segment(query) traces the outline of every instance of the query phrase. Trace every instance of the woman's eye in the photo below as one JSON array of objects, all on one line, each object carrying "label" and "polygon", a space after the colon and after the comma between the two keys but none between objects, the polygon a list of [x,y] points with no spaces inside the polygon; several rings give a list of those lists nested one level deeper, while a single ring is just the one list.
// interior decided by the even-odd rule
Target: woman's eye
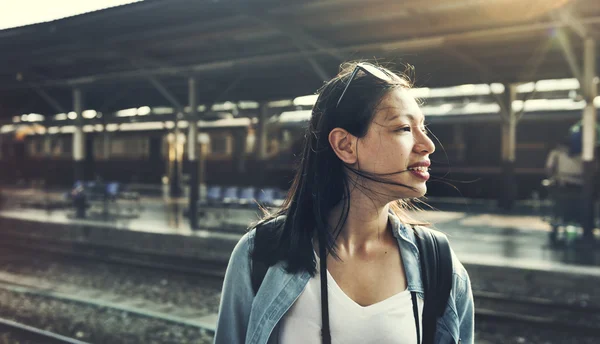
[{"label": "woman's eye", "polygon": [[[411,126],[407,126],[405,127],[399,128],[394,131],[398,132],[410,132],[412,131],[412,127]],[[428,128],[424,126],[422,127],[418,127],[418,131],[419,129],[423,134],[428,135],[429,135],[429,130],[427,129]]]}]

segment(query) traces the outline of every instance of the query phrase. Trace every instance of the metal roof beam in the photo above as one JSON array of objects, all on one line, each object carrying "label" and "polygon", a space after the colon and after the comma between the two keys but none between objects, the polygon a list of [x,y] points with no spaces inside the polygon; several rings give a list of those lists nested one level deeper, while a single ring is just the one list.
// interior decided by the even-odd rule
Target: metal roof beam
[{"label": "metal roof beam", "polygon": [[335,58],[340,62],[344,61],[347,57],[342,53],[336,48],[330,44],[319,39],[312,37],[299,28],[291,26],[289,23],[283,23],[272,17],[269,17],[255,13],[248,12],[248,16],[259,23],[282,33],[297,41],[301,41],[305,44],[321,51],[325,52]]},{"label": "metal roof beam", "polygon": [[325,81],[330,79],[329,75],[325,70],[318,62],[314,57],[307,53],[307,51],[302,43],[295,39],[293,39],[294,43],[299,50],[304,54],[305,58],[309,63],[311,66],[313,70],[322,81]]},{"label": "metal roof beam", "polygon": [[37,86],[31,86],[32,89],[50,105],[55,110],[59,113],[67,113],[57,100],[52,97],[46,92],[44,90]]},{"label": "metal roof beam", "polygon": [[150,73],[137,62],[133,57],[129,56],[125,56],[130,62],[134,67],[138,68],[143,75],[166,100],[170,102],[172,106],[176,108],[178,112],[183,112],[184,107],[182,105],[172,93],[159,81],[157,77],[156,77]]},{"label": "metal roof beam", "polygon": [[326,81],[332,78],[329,75],[321,65],[311,56],[307,54],[306,53],[306,58],[313,70],[321,80],[322,81]]},{"label": "metal roof beam", "polygon": [[[541,65],[546,59],[548,51],[553,43],[550,39],[546,41],[542,41],[540,46],[529,61],[522,70],[521,74],[524,75],[523,79],[528,80],[534,80],[537,73]],[[534,90],[524,96],[522,100],[524,105],[529,99],[534,98],[537,93],[537,89],[535,87]],[[525,105],[519,112],[514,113],[515,118],[518,123],[521,120],[525,112]],[[517,86],[515,85],[509,85],[511,93],[516,91],[512,88]],[[514,99],[512,100],[516,99],[516,94],[510,98]]]},{"label": "metal roof beam", "polygon": [[[466,7],[476,6],[481,4],[486,5],[496,2],[507,2],[512,0],[469,0],[457,1],[423,0],[406,0],[402,2],[403,6],[401,7],[407,10],[416,10],[421,13],[435,12],[437,11],[454,10]],[[269,12],[276,13],[289,13],[308,12],[316,10],[322,10],[325,8],[334,8],[340,5],[349,5],[353,4],[362,5],[366,4],[364,0],[323,0],[314,2],[281,7]],[[370,0],[369,5],[374,5],[374,3],[389,3],[391,0],[377,0],[379,1]]]},{"label": "metal roof beam", "polygon": [[556,15],[561,22],[573,30],[579,37],[583,38],[587,37],[589,33],[587,27],[579,20],[572,15],[572,13],[567,10],[560,10],[557,15]]},{"label": "metal roof beam", "polygon": [[150,82],[159,92],[162,95],[179,111],[182,112],[184,108],[174,95],[168,91],[168,89],[163,86],[157,78],[149,74],[145,75],[145,76]]},{"label": "metal roof beam", "polygon": [[478,61],[474,58],[458,50],[453,47],[445,47],[445,51],[456,58],[463,63],[474,68],[479,72],[480,78],[482,82],[488,84],[500,79],[500,76],[495,73],[488,67],[484,65]]},{"label": "metal roof beam", "polygon": [[207,104],[206,105],[207,108],[212,108],[212,106],[216,103],[220,101],[233,90],[238,86],[247,74],[247,70],[245,72],[237,76],[221,93],[216,96]]},{"label": "metal roof beam", "polygon": [[551,39],[541,41],[538,47],[534,52],[531,57],[523,67],[520,72],[521,78],[519,79],[528,80],[535,80],[538,71],[540,66],[545,62],[548,56],[549,51],[552,46],[553,42]]},{"label": "metal roof beam", "polygon": [[[447,47],[445,50],[452,55],[465,64],[470,66],[476,69],[479,73],[482,83],[490,84],[495,81],[501,80],[501,77],[496,74],[492,70],[481,63],[474,58],[455,49],[451,47]],[[500,113],[503,117],[509,113],[509,109],[503,96],[495,93],[491,93],[501,109]],[[509,91],[505,89],[505,93]]]},{"label": "metal roof beam", "polygon": [[578,79],[581,85],[582,83],[582,77],[581,66],[577,58],[568,36],[564,30],[565,29],[561,28],[557,30],[557,36],[564,56],[574,77]]}]

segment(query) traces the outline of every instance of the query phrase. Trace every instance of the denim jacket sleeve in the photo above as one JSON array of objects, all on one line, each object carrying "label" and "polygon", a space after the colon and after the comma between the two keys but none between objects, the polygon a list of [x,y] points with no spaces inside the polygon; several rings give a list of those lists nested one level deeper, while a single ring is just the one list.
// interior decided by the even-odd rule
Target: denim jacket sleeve
[{"label": "denim jacket sleeve", "polygon": [[250,259],[250,250],[252,246],[254,232],[250,232],[243,236],[235,247],[231,255],[226,272],[223,285],[215,335],[214,340],[214,344],[244,344],[245,340],[252,303],[254,296],[251,286]]},{"label": "denim jacket sleeve", "polygon": [[474,344],[474,304],[473,297],[469,275],[464,267],[456,257],[453,252],[455,283],[453,290],[459,325],[459,344]]}]

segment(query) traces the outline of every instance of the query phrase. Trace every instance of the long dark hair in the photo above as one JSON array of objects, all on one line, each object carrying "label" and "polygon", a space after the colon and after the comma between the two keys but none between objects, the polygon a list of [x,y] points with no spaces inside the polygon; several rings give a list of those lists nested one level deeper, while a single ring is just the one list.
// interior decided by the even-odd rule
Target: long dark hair
[{"label": "long dark hair", "polygon": [[[332,129],[339,127],[360,138],[366,135],[377,108],[385,95],[395,88],[411,88],[411,83],[404,73],[399,75],[381,66],[376,66],[392,76],[391,80],[385,81],[361,71],[356,75],[338,107],[336,105],[358,62],[350,62],[342,65],[338,74],[322,86],[318,92],[319,96],[313,108],[298,169],[283,205],[277,212],[268,214],[254,226],[260,231],[261,224],[285,214],[285,219],[267,249],[253,252],[253,259],[261,260],[270,266],[283,261],[288,272],[293,273],[307,270],[313,277],[316,272],[316,261],[313,250],[312,239],[316,234],[319,240],[320,256],[324,259],[328,253],[337,258],[335,240],[347,218],[349,209],[349,195],[351,186],[370,192],[358,181],[365,179],[381,183],[401,186],[412,189],[412,187],[394,182],[390,177],[394,174],[373,174],[348,166],[339,159],[329,144],[328,136]],[[398,200],[391,205],[391,209],[403,223],[411,225],[424,223],[416,221],[406,214],[406,209],[416,209],[409,200]],[[333,229],[328,224],[328,216],[331,210],[342,201],[342,211],[338,222]],[[355,174],[358,178],[348,178],[349,173]]]},{"label": "long dark hair", "polygon": [[[381,193],[370,190],[361,182],[365,180],[404,187],[414,190],[414,188],[393,181],[390,177],[405,170],[389,174],[374,174],[347,165],[338,158],[328,141],[329,133],[335,128],[341,128],[358,138],[364,137],[367,133],[376,111],[384,96],[395,88],[411,88],[411,83],[403,76],[399,76],[380,66],[375,66],[391,77],[385,80],[361,71],[355,75],[351,85],[346,89],[343,100],[338,106],[338,102],[356,67],[356,63],[343,64],[339,74],[328,82],[320,89],[318,98],[313,108],[299,167],[287,196],[280,210],[273,214],[268,214],[256,227],[257,232],[261,230],[261,224],[285,214],[285,219],[280,227],[275,227],[276,231],[268,233],[269,245],[260,244],[260,248],[255,247],[251,254],[253,261],[262,261],[265,265],[270,266],[283,261],[288,272],[293,273],[308,271],[313,277],[316,272],[316,259],[313,249],[312,238],[317,235],[319,247],[321,296],[322,339],[324,344],[331,344],[327,286],[327,255],[331,254],[338,259],[335,241],[347,219],[350,206],[349,200],[350,186],[361,189],[367,195]],[[406,200],[399,200],[390,207],[404,224],[418,224],[403,211],[410,206]],[[333,208],[339,204],[343,206],[337,223],[332,229],[328,221],[328,217]]]}]

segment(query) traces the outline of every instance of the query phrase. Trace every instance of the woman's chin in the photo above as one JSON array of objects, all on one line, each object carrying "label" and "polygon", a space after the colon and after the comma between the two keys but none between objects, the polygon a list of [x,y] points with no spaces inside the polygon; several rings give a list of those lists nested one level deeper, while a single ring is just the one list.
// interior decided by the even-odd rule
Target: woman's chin
[{"label": "woman's chin", "polygon": [[424,197],[427,191],[427,188],[424,182],[422,185],[416,185],[412,187],[415,189],[409,190],[411,189],[404,188],[401,190],[398,198],[401,199],[413,198],[417,198]]}]

